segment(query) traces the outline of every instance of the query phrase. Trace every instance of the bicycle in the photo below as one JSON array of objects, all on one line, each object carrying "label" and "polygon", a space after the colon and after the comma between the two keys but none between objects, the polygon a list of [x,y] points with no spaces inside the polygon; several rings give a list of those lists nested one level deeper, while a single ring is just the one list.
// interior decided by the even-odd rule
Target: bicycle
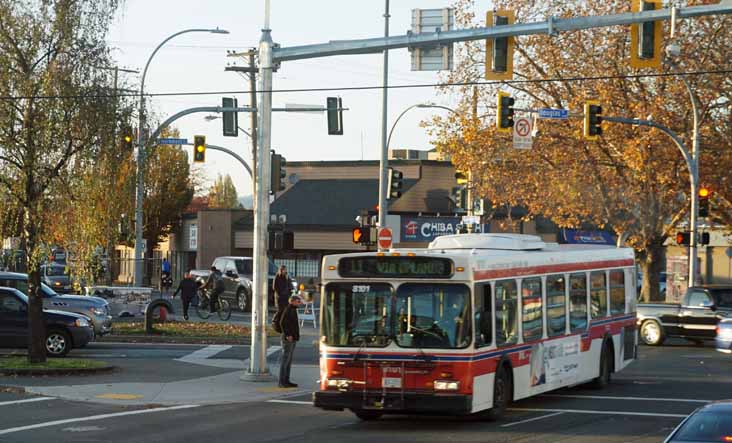
[{"label": "bicycle", "polygon": [[[199,292],[199,301],[195,308],[197,315],[204,320],[209,318],[211,314],[210,306],[210,297],[205,290],[201,289]],[[220,297],[219,295],[216,312],[220,320],[227,321],[231,316],[231,307],[228,301]]]}]

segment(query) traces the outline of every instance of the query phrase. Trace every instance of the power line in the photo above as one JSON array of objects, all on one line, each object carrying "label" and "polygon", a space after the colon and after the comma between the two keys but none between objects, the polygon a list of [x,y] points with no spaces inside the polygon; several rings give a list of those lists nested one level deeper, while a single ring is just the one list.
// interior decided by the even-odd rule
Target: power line
[{"label": "power line", "polygon": [[[732,68],[726,69],[676,72],[598,76],[564,77],[558,77],[546,79],[535,79],[500,81],[475,81],[451,83],[436,83],[401,85],[388,85],[387,89],[407,89],[472,86],[511,85],[547,83],[616,80],[627,80],[649,78],[678,77],[731,74]],[[75,95],[49,95],[27,96],[0,96],[0,100],[83,99],[123,97],[138,97],[139,94],[130,93],[117,95],[109,94]],[[350,87],[299,88],[291,89],[274,89],[270,91],[258,91],[260,92],[283,93],[326,92],[358,91],[381,90],[384,86],[354,86]],[[210,91],[188,92],[145,93],[145,97],[197,96],[216,95],[250,94],[249,90],[236,90],[234,91]]]}]

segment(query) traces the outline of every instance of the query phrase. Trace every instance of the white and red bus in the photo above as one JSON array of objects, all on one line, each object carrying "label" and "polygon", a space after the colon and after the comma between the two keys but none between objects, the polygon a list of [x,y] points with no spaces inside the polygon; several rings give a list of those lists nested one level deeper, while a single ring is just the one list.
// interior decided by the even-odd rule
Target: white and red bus
[{"label": "white and red bus", "polygon": [[563,387],[589,382],[601,388],[609,383],[612,372],[621,370],[635,359],[637,344],[635,304],[636,298],[633,249],[604,246],[546,244],[538,236],[507,234],[464,234],[439,237],[425,249],[406,249],[325,256],[323,261],[321,305],[320,387],[314,394],[314,406],[329,410],[351,409],[360,419],[375,419],[386,413],[483,414],[493,419],[501,416],[510,402]]}]

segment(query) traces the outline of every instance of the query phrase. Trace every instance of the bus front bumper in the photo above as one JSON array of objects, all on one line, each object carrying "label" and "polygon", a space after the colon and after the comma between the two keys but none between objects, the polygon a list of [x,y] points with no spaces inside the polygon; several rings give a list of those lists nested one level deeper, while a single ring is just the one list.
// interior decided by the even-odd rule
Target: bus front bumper
[{"label": "bus front bumper", "polygon": [[472,407],[472,396],[464,394],[427,393],[407,392],[403,395],[399,392],[388,393],[384,394],[380,391],[367,392],[355,391],[351,392],[331,391],[319,391],[313,393],[313,402],[315,407],[327,410],[341,410],[345,409],[358,410],[371,410],[394,414],[425,413],[443,415],[465,415],[471,413]]}]

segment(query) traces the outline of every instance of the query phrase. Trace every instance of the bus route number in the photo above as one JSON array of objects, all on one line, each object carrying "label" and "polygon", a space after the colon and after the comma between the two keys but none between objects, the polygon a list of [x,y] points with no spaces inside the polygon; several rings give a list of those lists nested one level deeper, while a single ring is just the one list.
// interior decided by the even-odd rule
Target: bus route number
[{"label": "bus route number", "polygon": [[370,292],[370,286],[368,285],[354,285],[352,288],[352,293],[366,293]]}]

